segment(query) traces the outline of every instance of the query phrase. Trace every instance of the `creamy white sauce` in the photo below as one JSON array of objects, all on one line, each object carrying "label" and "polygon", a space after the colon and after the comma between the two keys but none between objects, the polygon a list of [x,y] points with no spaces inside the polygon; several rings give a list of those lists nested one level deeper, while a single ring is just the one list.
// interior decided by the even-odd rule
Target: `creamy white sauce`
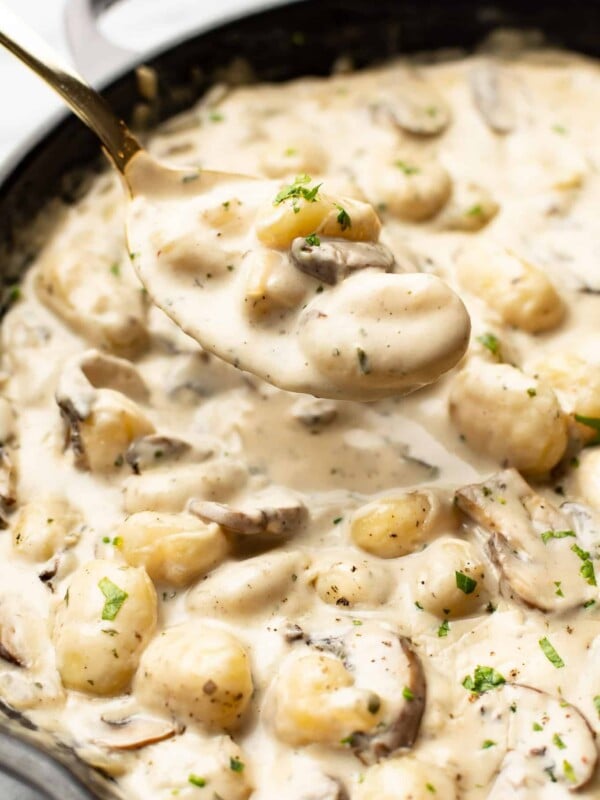
[{"label": "creamy white sauce", "polygon": [[[501,64],[508,106],[491,118],[504,132],[491,130],[474,103],[470,77],[481,56],[423,66],[420,73],[448,107],[448,125],[436,135],[411,135],[389,121],[390,103],[406,125],[406,102],[394,95],[406,67],[401,63],[362,73],[232,90],[213,108],[204,105],[157,131],[147,145],[156,158],[271,177],[278,187],[304,172],[336,194],[370,201],[383,217],[381,239],[397,258],[447,281],[466,303],[474,327],[469,352],[460,366],[428,389],[371,404],[318,400],[281,391],[208,355],[149,302],[131,269],[123,233],[124,203],[114,176],[101,175],[83,200],[60,214],[48,244],[25,277],[19,300],[3,322],[3,443],[14,464],[16,501],[0,543],[0,642],[19,665],[0,658],[0,696],[117,777],[124,798],[337,800],[342,784],[353,800],[411,798],[565,798],[593,767],[600,716],[598,588],[590,581],[600,542],[600,470],[592,430],[573,417],[600,418],[599,302],[595,289],[599,184],[595,118],[600,100],[600,73],[595,61],[546,50],[520,53]],[[453,508],[455,490],[485,481],[508,465],[522,469],[545,501],[532,499],[512,542],[549,562],[543,594],[558,606],[545,612],[521,602],[511,567],[492,557],[495,532]],[[398,636],[410,643],[426,680],[424,713],[414,742],[372,767],[352,753],[351,733],[381,731],[413,702],[403,691],[420,692],[401,653]],[[139,717],[152,744],[125,752],[110,746],[128,731],[103,722]],[[478,696],[462,684],[480,666],[494,668],[506,681]],[[337,671],[318,692],[310,681],[309,656]],[[521,507],[494,486],[481,511]],[[211,310],[225,337],[230,319],[224,294]],[[488,281],[482,288],[475,247],[485,242]],[[229,532],[187,513],[188,502],[206,519],[219,512]],[[576,795],[596,798],[600,780],[595,772]],[[293,270],[285,275],[313,293],[314,279]],[[357,279],[366,285],[374,271],[343,280],[316,299]],[[540,511],[539,502],[559,506],[569,499],[584,507]],[[359,650],[363,628],[373,663]],[[219,667],[206,656],[214,639]],[[417,197],[406,182],[423,178]],[[288,347],[289,327],[276,348]],[[571,607],[567,588],[580,599]]]}]

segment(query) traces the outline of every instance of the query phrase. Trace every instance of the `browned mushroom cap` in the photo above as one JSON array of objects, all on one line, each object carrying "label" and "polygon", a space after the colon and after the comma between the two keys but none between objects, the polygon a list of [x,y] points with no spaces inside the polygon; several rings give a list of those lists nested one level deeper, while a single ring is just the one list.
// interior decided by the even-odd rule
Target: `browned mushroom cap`
[{"label": "browned mushroom cap", "polygon": [[394,87],[390,89],[385,100],[379,106],[379,111],[387,114],[395,125],[407,132],[415,135],[428,136],[439,134],[447,127],[450,121],[450,112],[448,106],[436,89],[414,70],[405,69],[398,74]]},{"label": "browned mushroom cap", "polygon": [[[372,764],[390,756],[398,750],[412,747],[417,737],[425,707],[426,693],[426,684],[424,672],[419,658],[415,652],[409,639],[401,636],[397,637],[400,646],[398,654],[394,653],[395,658],[391,664],[389,640],[367,636],[369,641],[363,641],[360,646],[372,661],[379,658],[386,671],[391,670],[396,683],[397,704],[392,718],[387,726],[378,727],[374,733],[358,733],[353,735],[351,745],[358,758],[365,764]],[[348,650],[349,665],[353,665],[352,650]],[[383,687],[376,686],[378,693],[384,698]]]},{"label": "browned mushroom cap", "polygon": [[282,535],[291,533],[303,525],[307,519],[308,513],[306,506],[295,493],[278,487],[272,487],[254,496],[252,500],[237,508],[224,504],[215,502],[195,500],[189,504],[189,511],[207,522],[214,522],[233,532],[245,535],[268,534]]},{"label": "browned mushroom cap", "polygon": [[[135,474],[140,474],[144,471],[160,465],[166,462],[178,462],[188,455],[192,449],[189,443],[179,438],[156,434],[152,434],[137,439],[129,446],[125,458]],[[209,450],[204,457],[208,457],[211,454]]]},{"label": "browned mushroom cap", "polygon": [[470,86],[474,103],[488,127],[494,132],[500,134],[506,134],[512,131],[516,126],[515,83],[504,67],[490,59],[476,63],[471,70],[469,76]]},{"label": "browned mushroom cap", "polygon": [[547,611],[562,611],[585,602],[597,594],[593,563],[588,552],[584,550],[569,518],[531,488],[515,470],[509,469],[493,475],[485,482],[464,487],[456,492],[456,504],[482,528],[486,536],[489,554],[502,575],[501,588],[530,606]]},{"label": "browned mushroom cap", "polygon": [[177,733],[175,726],[169,722],[154,718],[134,716],[114,721],[102,718],[104,726],[99,737],[94,740],[95,744],[108,749],[124,751],[136,750],[172,737]]},{"label": "browned mushroom cap", "polygon": [[9,449],[5,446],[0,446],[0,529],[7,528],[9,514],[13,509],[16,503],[16,484],[14,467]]},{"label": "browned mushroom cap", "polygon": [[563,700],[533,688],[517,684],[506,684],[502,690],[503,699],[511,710],[506,716],[508,731],[507,743],[508,751],[489,797],[494,800],[502,800],[517,793],[524,800],[538,800],[550,781],[566,786],[571,792],[579,789],[590,780],[595,770],[598,757],[594,734],[582,714],[573,706]]},{"label": "browned mushroom cap", "polygon": [[355,271],[368,268],[380,269],[386,272],[394,271],[395,259],[393,254],[383,243],[357,242],[339,238],[320,238],[316,244],[303,237],[298,237],[292,241],[291,252],[292,263],[301,271],[325,283],[333,285]]}]

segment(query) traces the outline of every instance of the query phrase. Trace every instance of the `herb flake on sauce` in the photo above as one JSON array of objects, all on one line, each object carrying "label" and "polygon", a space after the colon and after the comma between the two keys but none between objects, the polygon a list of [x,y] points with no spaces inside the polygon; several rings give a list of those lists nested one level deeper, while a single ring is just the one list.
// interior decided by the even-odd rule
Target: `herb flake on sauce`
[{"label": "herb flake on sauce", "polygon": [[128,593],[123,590],[115,584],[109,578],[105,577],[99,581],[98,585],[105,598],[105,603],[102,612],[102,620],[111,621],[115,619],[124,603],[128,597]]}]

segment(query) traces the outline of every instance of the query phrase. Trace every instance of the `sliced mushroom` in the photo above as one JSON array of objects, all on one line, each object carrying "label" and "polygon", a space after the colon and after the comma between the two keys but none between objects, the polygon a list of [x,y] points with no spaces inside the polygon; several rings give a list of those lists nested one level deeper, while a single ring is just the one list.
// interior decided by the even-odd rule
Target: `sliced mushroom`
[{"label": "sliced mushroom", "polygon": [[335,747],[348,746],[364,764],[372,764],[404,748],[411,748],[417,737],[425,705],[426,685],[421,663],[408,640],[378,623],[366,622],[341,636],[312,636],[305,640],[311,650],[296,649],[282,667],[274,684],[273,707],[275,729],[282,739],[294,745],[320,743]]},{"label": "sliced mushroom", "polygon": [[397,127],[409,133],[424,136],[429,136],[441,133],[448,125],[450,121],[450,112],[448,106],[436,89],[415,71],[406,69],[398,74],[395,85],[387,92],[387,96],[379,106],[380,110],[385,111]]},{"label": "sliced mushroom", "polygon": [[304,524],[308,516],[308,510],[296,493],[279,487],[270,487],[236,509],[229,505],[215,502],[195,500],[189,504],[189,511],[204,521],[217,523],[230,531],[244,535],[268,534],[285,535],[293,532]]},{"label": "sliced mushroom", "polygon": [[469,76],[470,86],[474,104],[481,114],[485,122],[492,131],[499,134],[506,134],[514,130],[516,123],[515,90],[514,82],[506,69],[497,62],[490,59],[476,63],[471,70]]},{"label": "sliced mushroom", "polygon": [[13,509],[16,503],[16,485],[15,472],[11,456],[9,450],[6,446],[0,446],[0,529],[7,528],[9,521],[9,514]]},{"label": "sliced mushroom", "polygon": [[176,727],[171,723],[160,719],[135,716],[116,721],[102,719],[105,726],[100,736],[94,740],[95,744],[108,749],[124,751],[136,750],[172,737],[177,733]]},{"label": "sliced mushroom", "polygon": [[501,691],[510,712],[506,714],[508,729],[508,752],[503,762],[497,779],[489,795],[489,800],[503,800],[508,796],[531,800],[537,800],[551,781],[575,791],[585,785],[593,775],[598,757],[594,734],[582,714],[573,706],[563,700],[531,687],[515,684],[506,684]]},{"label": "sliced mushroom", "polygon": [[393,254],[383,243],[358,242],[334,238],[320,238],[317,243],[303,237],[297,237],[292,241],[291,252],[292,263],[301,271],[329,285],[334,285],[355,271],[368,268],[380,269],[385,272],[394,271],[395,259]]},{"label": "sliced mushroom", "polygon": [[515,596],[528,605],[546,611],[562,611],[584,603],[597,593],[592,562],[579,541],[570,518],[533,490],[514,469],[509,469],[493,475],[485,482],[464,487],[456,491],[456,504],[482,528],[486,537],[489,554],[502,576],[501,586],[511,597]]},{"label": "sliced mushroom", "polygon": [[301,396],[295,401],[290,410],[291,416],[298,421],[310,428],[316,428],[326,426],[335,420],[338,414],[338,404],[336,401],[308,396]]},{"label": "sliced mushroom", "polygon": [[[125,458],[135,474],[139,475],[143,471],[150,469],[166,462],[178,462],[190,452],[192,446],[187,442],[179,438],[156,434],[139,438],[132,443],[128,449]],[[205,456],[211,455],[210,450]]]},{"label": "sliced mushroom", "polygon": [[[409,639],[403,636],[383,638],[361,628],[360,634],[354,632],[354,639],[348,649],[348,656],[351,665],[358,664],[358,659],[368,657],[371,664],[378,657],[384,667],[387,681],[390,676],[395,685],[396,710],[387,727],[378,727],[374,733],[357,733],[352,736],[352,748],[360,760],[366,764],[373,764],[403,748],[411,748],[417,737],[425,707],[426,693],[426,684],[424,672],[419,658],[413,648]],[[377,689],[380,696],[385,696],[382,685],[378,685]],[[400,649],[395,651],[396,638]]]},{"label": "sliced mushroom", "polygon": [[[152,426],[135,403],[148,400],[149,394],[148,388],[134,366],[126,360],[104,354],[93,349],[68,361],[60,377],[55,397],[65,425],[66,446],[72,449],[79,468],[104,469],[112,464],[115,456],[120,456],[122,462],[121,445],[127,445],[131,439],[151,432]],[[96,431],[93,425],[84,431],[95,410],[99,411],[99,427]],[[88,452],[92,445],[94,453]]]}]

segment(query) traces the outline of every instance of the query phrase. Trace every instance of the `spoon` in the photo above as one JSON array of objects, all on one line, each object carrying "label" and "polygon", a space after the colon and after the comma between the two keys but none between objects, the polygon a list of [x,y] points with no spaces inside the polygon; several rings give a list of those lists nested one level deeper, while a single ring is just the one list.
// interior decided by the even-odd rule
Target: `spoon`
[{"label": "spoon", "polygon": [[281,388],[330,398],[373,400],[390,395],[405,394],[434,381],[459,361],[467,347],[471,323],[462,301],[441,279],[426,273],[396,273],[393,254],[378,241],[381,225],[371,205],[352,198],[330,195],[321,184],[302,174],[284,188],[276,182],[238,174],[193,168],[175,168],[154,159],[96,91],[17,18],[0,5],[0,42],[55,90],[76,115],[95,133],[127,188],[127,238],[133,266],[153,302],[208,352]]}]

